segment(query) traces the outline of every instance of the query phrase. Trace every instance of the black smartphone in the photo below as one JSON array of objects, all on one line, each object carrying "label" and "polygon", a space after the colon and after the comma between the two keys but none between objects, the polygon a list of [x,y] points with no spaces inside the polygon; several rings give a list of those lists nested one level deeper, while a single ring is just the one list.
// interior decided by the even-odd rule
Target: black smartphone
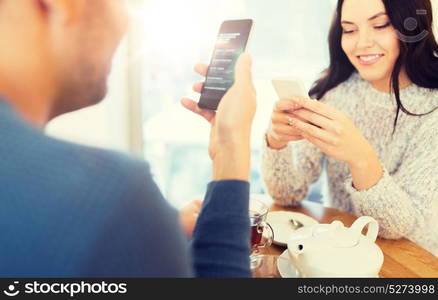
[{"label": "black smartphone", "polygon": [[234,73],[235,65],[240,54],[245,51],[253,25],[253,20],[249,19],[241,20],[229,20],[222,23],[208,71],[205,83],[202,90],[200,100],[198,104],[200,108],[212,110],[217,110],[220,101],[227,91],[234,83]]}]

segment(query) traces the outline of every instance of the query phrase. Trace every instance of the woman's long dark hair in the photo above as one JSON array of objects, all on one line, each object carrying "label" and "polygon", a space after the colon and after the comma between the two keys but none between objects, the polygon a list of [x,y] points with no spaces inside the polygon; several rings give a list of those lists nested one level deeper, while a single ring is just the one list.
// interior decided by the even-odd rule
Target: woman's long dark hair
[{"label": "woman's long dark hair", "polygon": [[[395,96],[397,104],[397,111],[395,116],[393,133],[395,132],[400,110],[409,115],[414,116],[423,116],[431,113],[437,109],[424,113],[417,113],[409,112],[404,106],[400,98],[399,77],[400,72],[404,67],[409,78],[412,82],[421,87],[434,89],[438,89],[438,45],[433,33],[433,16],[431,0],[382,0],[385,6],[387,14],[394,28],[398,33],[400,42],[400,54],[393,69],[391,79],[391,89]],[[316,81],[309,93],[312,98],[321,99],[327,92],[348,79],[355,70],[342,48],[341,43],[343,32],[341,25],[341,13],[344,0],[338,0],[336,12],[332,24],[329,35],[330,64],[328,68],[320,79]],[[411,31],[405,27],[405,21],[409,18],[413,18],[418,21],[416,29]],[[413,37],[421,37],[423,38],[414,39]],[[427,33],[426,37],[423,33]]]}]

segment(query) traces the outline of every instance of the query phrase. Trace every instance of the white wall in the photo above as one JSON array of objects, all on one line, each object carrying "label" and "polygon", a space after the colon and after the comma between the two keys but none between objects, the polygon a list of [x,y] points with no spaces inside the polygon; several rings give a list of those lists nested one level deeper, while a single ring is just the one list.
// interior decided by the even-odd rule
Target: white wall
[{"label": "white wall", "polygon": [[435,35],[438,36],[438,0],[432,0],[432,4],[434,8],[434,19],[435,31]]}]

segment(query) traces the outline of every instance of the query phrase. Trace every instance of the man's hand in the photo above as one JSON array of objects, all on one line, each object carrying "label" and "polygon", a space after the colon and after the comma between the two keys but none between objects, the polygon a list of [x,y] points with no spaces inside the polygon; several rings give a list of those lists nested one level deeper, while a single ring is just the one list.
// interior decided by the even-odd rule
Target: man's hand
[{"label": "man's hand", "polygon": [[[249,177],[250,157],[250,141],[251,127],[256,109],[256,95],[252,80],[251,67],[252,66],[251,57],[244,52],[240,57],[236,64],[235,75],[235,83],[229,90],[222,99],[216,112],[199,108],[196,102],[190,99],[182,99],[182,105],[188,109],[200,115],[212,124],[211,131],[209,149],[210,158],[213,160],[214,180],[243,180],[247,181]],[[203,76],[207,75],[208,66],[204,64],[198,63],[195,67],[195,71]],[[201,93],[203,82],[194,84],[193,88],[196,92]]]},{"label": "man's hand", "polygon": [[193,200],[195,201],[191,202],[185,206],[180,210],[180,220],[182,227],[184,231],[188,237],[191,237],[196,224],[196,222],[202,206],[202,201],[200,200]]}]

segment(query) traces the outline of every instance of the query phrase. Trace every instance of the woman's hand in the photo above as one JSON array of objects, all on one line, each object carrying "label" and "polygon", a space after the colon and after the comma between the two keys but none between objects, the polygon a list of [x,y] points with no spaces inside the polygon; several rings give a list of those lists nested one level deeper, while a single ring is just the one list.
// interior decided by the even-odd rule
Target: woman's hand
[{"label": "woman's hand", "polygon": [[294,117],[297,118],[297,116],[293,115],[294,111],[299,108],[296,103],[290,100],[283,99],[276,102],[271,118],[271,122],[266,136],[267,140],[268,146],[273,149],[278,150],[285,148],[289,142],[302,140],[303,138],[300,130],[291,126],[291,121],[292,123]]},{"label": "woman's hand", "polygon": [[376,153],[373,147],[349,118],[342,112],[323,103],[316,100],[301,98],[294,98],[293,101],[302,108],[298,110],[294,111],[291,124],[295,129],[300,131],[302,136],[330,157],[348,164],[353,177],[354,186],[359,190],[371,188],[380,180],[383,174],[383,170]]}]

